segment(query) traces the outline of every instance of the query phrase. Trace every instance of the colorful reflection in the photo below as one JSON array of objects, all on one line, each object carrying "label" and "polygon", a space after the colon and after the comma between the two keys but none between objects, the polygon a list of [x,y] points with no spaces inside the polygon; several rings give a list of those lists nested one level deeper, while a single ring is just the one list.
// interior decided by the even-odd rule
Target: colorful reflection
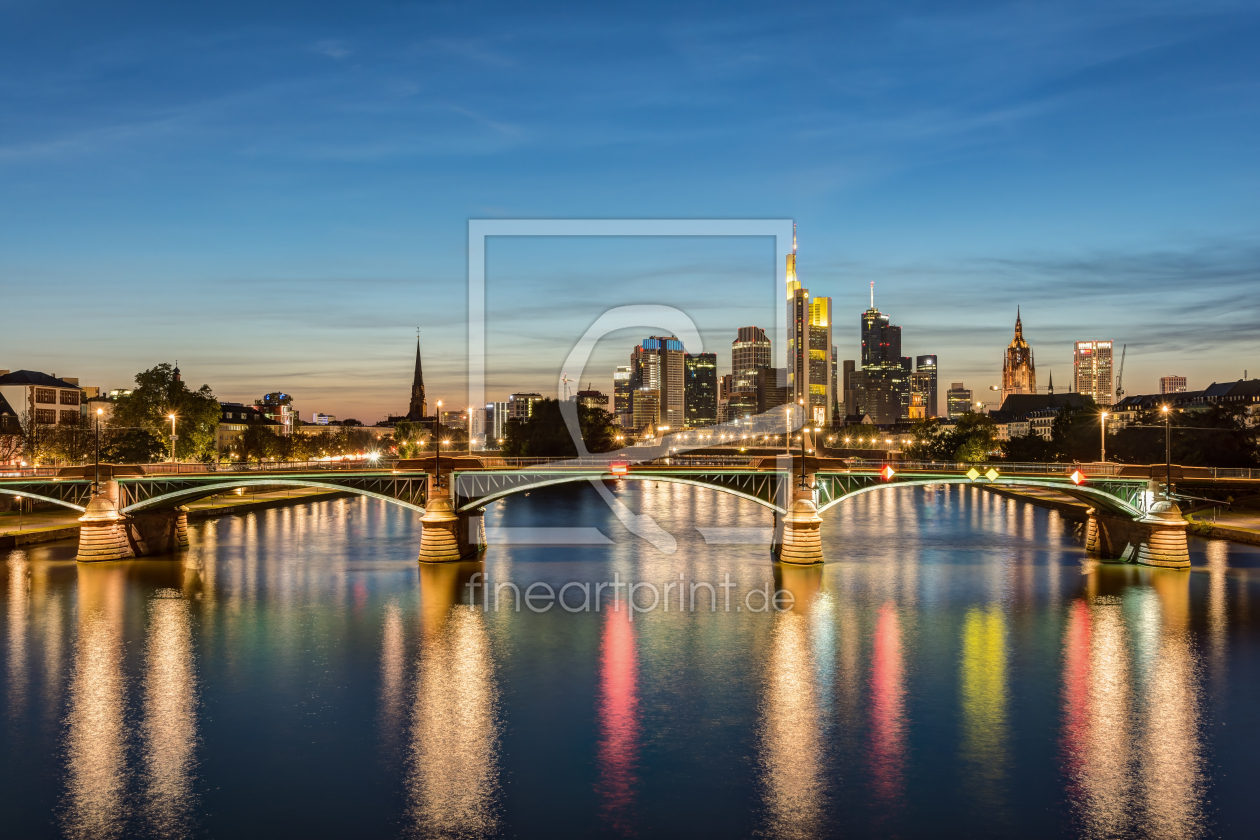
[{"label": "colorful reflection", "polygon": [[66,721],[66,790],[62,816],[63,830],[68,837],[98,840],[123,836],[128,813],[126,795],[129,773],[127,762],[126,697],[123,633],[125,581],[118,564],[78,565],[78,625],[74,651],[74,669],[69,688],[69,709]]},{"label": "colorful reflection", "polygon": [[161,589],[150,602],[145,654],[142,742],[144,816],[153,835],[163,837],[187,835],[195,804],[193,785],[196,765],[198,682],[193,648],[189,605],[178,589]]},{"label": "colorful reflection", "polygon": [[17,550],[6,561],[8,577],[7,632],[6,662],[7,668],[7,714],[11,717],[18,718],[25,709],[28,687],[27,659],[28,655],[28,620],[30,585],[30,564],[25,553]]},{"label": "colorful reflection", "polygon": [[1089,589],[1089,602],[1079,599],[1070,604],[1064,637],[1063,716],[1063,751],[1067,790],[1083,837],[1194,837],[1203,832],[1203,766],[1196,673],[1198,666],[1189,633],[1189,573],[1172,570],[1099,568]]},{"label": "colorful reflection", "polygon": [[420,567],[422,640],[411,719],[409,761],[407,781],[409,827],[414,835],[428,837],[478,837],[498,831],[499,760],[498,693],[489,639],[482,610],[457,604],[458,593],[477,564],[446,564]]},{"label": "colorful reflection", "polygon": [[961,756],[967,767],[969,794],[988,807],[995,809],[1001,807],[1003,789],[1008,771],[1007,672],[1006,618],[999,605],[994,604],[985,609],[974,607],[967,611],[962,632],[961,691],[963,732]]},{"label": "colorful reflection", "polygon": [[906,736],[905,682],[901,620],[893,603],[887,601],[878,611],[872,652],[871,685],[872,692],[869,759],[871,768],[870,777],[873,794],[882,805],[893,805],[900,801],[904,792],[904,773]]},{"label": "colorful reflection", "polygon": [[601,649],[598,706],[599,739],[597,760],[599,776],[597,788],[601,801],[601,815],[617,833],[630,833],[629,821],[635,793],[640,731],[638,677],[638,663],[634,625],[628,619],[625,610],[619,607],[604,612]]}]

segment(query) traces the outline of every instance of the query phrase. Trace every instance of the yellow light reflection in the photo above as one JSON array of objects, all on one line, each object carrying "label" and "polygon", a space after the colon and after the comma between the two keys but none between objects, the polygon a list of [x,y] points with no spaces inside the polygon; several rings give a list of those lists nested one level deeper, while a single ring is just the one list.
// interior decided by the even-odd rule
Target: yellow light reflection
[{"label": "yellow light reflection", "polygon": [[189,605],[177,589],[160,589],[150,603],[145,656],[143,739],[144,794],[145,817],[155,836],[165,837],[182,836],[188,832],[194,804],[193,783],[196,760],[198,685],[193,648]]},{"label": "yellow light reflection", "polygon": [[438,566],[421,566],[422,642],[410,731],[410,753],[407,783],[409,819],[416,834],[423,836],[479,836],[497,831],[496,802],[500,787],[498,761],[499,740],[498,715],[499,697],[483,611],[456,604],[461,580],[467,580],[466,569],[479,564],[445,564]]},{"label": "yellow light reflection", "polygon": [[66,795],[62,826],[66,836],[95,840],[122,836],[127,816],[125,795],[128,775],[126,752],[124,650],[122,634],[125,579],[119,564],[78,564],[78,628],[74,654],[74,670],[70,685],[67,724]]},{"label": "yellow light reflection", "polygon": [[761,746],[761,765],[769,835],[779,837],[814,837],[822,830],[823,753],[813,660],[808,635],[809,624],[806,615],[794,611],[775,614],[770,656],[767,665],[765,695],[762,703]]},{"label": "yellow light reflection", "polygon": [[961,692],[963,725],[962,758],[968,768],[971,796],[991,809],[999,808],[1008,770],[1008,759],[1006,618],[999,605],[993,604],[986,609],[974,607],[967,611],[962,632]]}]

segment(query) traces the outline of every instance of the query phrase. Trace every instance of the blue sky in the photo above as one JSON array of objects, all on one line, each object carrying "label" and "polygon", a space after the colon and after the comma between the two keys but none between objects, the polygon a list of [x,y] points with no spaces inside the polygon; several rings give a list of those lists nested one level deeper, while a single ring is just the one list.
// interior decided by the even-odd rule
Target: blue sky
[{"label": "blue sky", "polygon": [[[86,4],[0,1],[0,368],[45,370],[111,388],[158,361],[177,359],[193,384],[209,383],[223,399],[252,399],[277,388],[297,395],[299,408],[373,420],[406,406],[415,327],[422,327],[430,395],[463,401],[468,218],[572,217],[794,218],[800,224],[800,276],[813,293],[833,296],[842,358],[856,355],[858,314],[874,279],[878,305],[904,328],[906,353],[938,353],[943,382],[995,383],[1018,304],[1040,369],[1069,383],[1071,341],[1098,337],[1128,344],[1126,391],[1151,392],[1160,374],[1187,374],[1192,388],[1260,371],[1260,9],[1253,3],[941,3],[488,5],[484,4]],[[771,323],[771,241],[505,241],[492,244],[488,271],[490,394],[552,388],[569,347],[604,308],[628,302],[673,304],[692,315],[724,365],[736,326]],[[606,339],[583,378],[603,387],[635,336]]]}]

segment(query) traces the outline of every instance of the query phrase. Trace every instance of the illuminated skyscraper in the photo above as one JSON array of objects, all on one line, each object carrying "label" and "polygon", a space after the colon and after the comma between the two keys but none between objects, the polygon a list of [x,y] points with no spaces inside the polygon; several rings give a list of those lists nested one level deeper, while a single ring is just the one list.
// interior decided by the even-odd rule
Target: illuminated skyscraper
[{"label": "illuminated skyscraper", "polygon": [[834,397],[831,354],[832,347],[831,298],[817,298],[811,303],[809,290],[802,287],[796,272],[796,239],[794,230],[792,253],[788,255],[786,268],[788,312],[787,382],[793,402],[804,400],[809,409],[807,416],[812,423],[830,424]]},{"label": "illuminated skyscraper", "polygon": [[889,317],[874,307],[873,281],[871,287],[871,307],[860,315],[862,350],[862,369],[850,376],[855,404],[854,413],[869,415],[876,424],[894,424],[908,415],[910,379],[909,360],[901,357],[901,328],[890,324]]},{"label": "illuminated skyscraper", "polygon": [[653,336],[645,340],[631,352],[631,388],[635,391],[646,389],[656,391],[659,397],[659,425],[669,425],[673,430],[681,429],[685,423],[685,399],[684,346],[676,337],[659,337]]},{"label": "illuminated skyscraper", "polygon": [[685,394],[685,413],[686,425],[693,428],[715,424],[717,420],[717,402],[718,394],[716,354],[710,353],[701,353],[696,355],[684,354]]},{"label": "illuminated skyscraper", "polygon": [[1003,368],[1002,391],[1002,403],[1010,394],[1036,394],[1037,390],[1033,352],[1023,336],[1021,316],[1017,307],[1017,318],[1015,328],[1015,336],[1005,352]]},{"label": "illuminated skyscraper", "polygon": [[739,328],[736,339],[732,343],[732,379],[731,392],[755,392],[756,371],[760,368],[772,366],[772,353],[771,342],[760,327],[751,326]]},{"label": "illuminated skyscraper", "polygon": [[810,301],[809,338],[808,396],[809,416],[815,424],[830,425],[835,398],[833,383],[832,346],[832,301],[830,297],[817,297]]},{"label": "illuminated skyscraper", "polygon": [[1110,406],[1113,402],[1112,367],[1112,341],[1075,341],[1073,358],[1074,374],[1074,391],[1092,397],[1099,406]]},{"label": "illuminated skyscraper", "polygon": [[938,416],[937,356],[933,355],[921,355],[916,357],[916,369],[911,378],[911,393],[921,395],[921,403],[927,417]]},{"label": "illuminated skyscraper", "polygon": [[613,391],[614,401],[613,412],[623,426],[630,427],[632,420],[633,406],[631,392],[631,366],[617,366],[613,375]]},{"label": "illuminated skyscraper", "polygon": [[972,391],[966,388],[963,382],[953,382],[947,393],[947,412],[950,420],[956,420],[965,414],[973,411],[972,398]]}]

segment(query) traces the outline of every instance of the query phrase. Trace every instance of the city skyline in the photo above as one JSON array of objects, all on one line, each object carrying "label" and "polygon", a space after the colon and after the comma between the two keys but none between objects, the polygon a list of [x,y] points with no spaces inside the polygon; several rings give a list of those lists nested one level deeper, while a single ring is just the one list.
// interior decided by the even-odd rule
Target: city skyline
[{"label": "city skyline", "polygon": [[[845,313],[860,311],[872,279],[897,322],[940,359],[940,381],[964,381],[986,394],[1015,309],[1022,304],[1039,367],[1070,383],[1073,341],[1100,335],[1127,346],[1126,391],[1152,393],[1171,371],[1202,384],[1260,368],[1260,313],[1252,289],[1260,276],[1260,207],[1252,162],[1260,133],[1252,46],[1260,13],[1228,4],[1169,4],[1151,8],[1034,8],[1016,4],[928,12],[818,8],[787,32],[769,11],[672,10],[667,30],[615,9],[538,22],[507,6],[493,11],[473,38],[451,10],[372,7],[353,13],[280,6],[207,21],[189,10],[87,9],[64,15],[55,4],[24,8],[1,37],[6,133],[0,144],[0,266],[6,310],[39,312],[49,288],[59,289],[55,342],[39,318],[11,319],[0,337],[0,367],[53,371],[104,387],[127,387],[134,372],[178,358],[189,375],[231,401],[283,389],[314,409],[349,417],[402,412],[410,374],[405,339],[423,327],[429,392],[464,399],[467,223],[470,218],[790,218],[800,220],[802,285],[833,300],[841,360],[856,344]],[[524,341],[537,374],[504,357],[492,390],[554,388],[567,347],[605,308],[630,302],[675,305],[700,320],[705,352],[724,353],[734,327],[777,323],[762,284],[777,268],[768,242],[619,243],[502,241],[489,246],[490,351]],[[606,378],[611,362],[596,356],[583,378]],[[1200,341],[1227,327],[1228,343]]]}]

